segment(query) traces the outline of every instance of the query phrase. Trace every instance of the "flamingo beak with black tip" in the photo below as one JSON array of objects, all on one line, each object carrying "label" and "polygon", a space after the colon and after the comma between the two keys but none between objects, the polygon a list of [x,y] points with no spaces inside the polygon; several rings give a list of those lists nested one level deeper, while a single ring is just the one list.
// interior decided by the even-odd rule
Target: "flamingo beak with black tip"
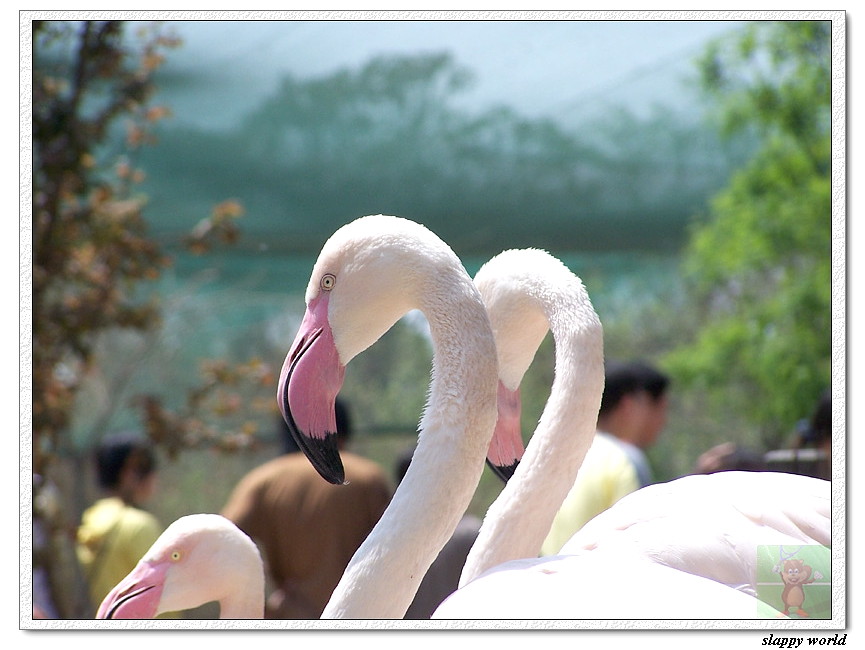
[{"label": "flamingo beak with black tip", "polygon": [[322,477],[330,483],[341,484],[345,482],[345,475],[337,443],[335,400],[344,380],[345,367],[340,361],[328,319],[329,294],[323,292],[309,301],[305,315],[281,370],[277,397],[280,410],[295,441]]},{"label": "flamingo beak with black tip", "polygon": [[494,473],[505,483],[512,477],[525,451],[525,447],[522,440],[520,419],[521,411],[521,401],[519,385],[515,390],[509,390],[500,379],[498,386],[497,403],[498,415],[496,425],[487,456],[487,464]]}]

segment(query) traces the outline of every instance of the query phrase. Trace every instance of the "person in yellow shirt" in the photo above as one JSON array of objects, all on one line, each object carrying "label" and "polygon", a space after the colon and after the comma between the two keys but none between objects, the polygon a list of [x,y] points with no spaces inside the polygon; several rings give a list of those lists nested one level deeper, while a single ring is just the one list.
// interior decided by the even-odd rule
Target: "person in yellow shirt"
[{"label": "person in yellow shirt", "polygon": [[105,496],[86,509],[77,531],[77,555],[88,583],[91,603],[95,610],[110,590],[130,572],[163,531],[163,527],[154,515],[143,509],[143,505],[153,496],[156,488],[156,461],[154,452],[146,440],[133,434],[120,434],[105,438],[95,452],[97,480]]},{"label": "person in yellow shirt", "polygon": [[611,362],[606,365],[605,386],[599,413],[597,431],[592,444],[580,468],[574,485],[565,499],[542,546],[541,555],[554,555],[588,521],[611,506],[624,496],[653,482],[651,470],[644,451],[655,442],[666,424],[668,377],[657,369],[643,362]]}]

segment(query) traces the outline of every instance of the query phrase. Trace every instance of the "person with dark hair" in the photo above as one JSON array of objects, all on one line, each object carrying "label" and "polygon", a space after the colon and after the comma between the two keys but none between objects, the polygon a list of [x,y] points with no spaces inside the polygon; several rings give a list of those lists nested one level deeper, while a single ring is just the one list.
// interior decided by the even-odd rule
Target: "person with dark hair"
[{"label": "person with dark hair", "polygon": [[800,435],[794,447],[799,448],[810,447],[823,450],[827,454],[831,452],[832,415],[831,402],[831,390],[826,388],[821,395],[811,416],[800,429]]},{"label": "person with dark hair", "polygon": [[655,443],[666,423],[668,402],[667,395],[670,381],[667,375],[651,365],[641,361],[607,362],[605,370],[605,384],[600,408],[596,435],[579,471],[574,485],[565,499],[542,546],[542,555],[556,554],[565,542],[590,519],[611,506],[624,496],[653,482],[652,472],[644,451]]},{"label": "person with dark hair", "polygon": [[114,586],[130,572],[163,531],[163,527],[154,515],[143,509],[144,504],[153,496],[156,488],[156,455],[147,440],[133,433],[122,433],[105,437],[96,449],[94,457],[98,485],[106,495],[84,511],[77,533],[77,547],[78,557],[88,583],[92,604],[95,608]]},{"label": "person with dark hair", "polygon": [[810,417],[799,421],[793,441],[788,449],[772,450],[766,453],[765,459],[770,469],[780,471],[811,476],[831,481],[832,424],[831,419],[831,389],[824,389]]},{"label": "person with dark hair", "polygon": [[332,485],[323,479],[299,450],[282,418],[278,422],[284,454],[250,471],[235,487],[221,513],[257,542],[265,562],[269,594],[265,605],[265,619],[318,619],[352,556],[378,521],[390,501],[391,487],[384,471],[372,461],[346,450],[352,431],[348,407],[339,399],[336,406],[338,444],[346,478],[345,485]]}]

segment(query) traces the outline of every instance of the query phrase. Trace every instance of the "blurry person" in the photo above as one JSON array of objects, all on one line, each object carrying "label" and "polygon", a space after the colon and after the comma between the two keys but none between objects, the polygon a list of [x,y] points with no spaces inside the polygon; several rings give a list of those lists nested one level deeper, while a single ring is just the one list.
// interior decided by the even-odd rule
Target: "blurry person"
[{"label": "blurry person", "polygon": [[770,469],[780,471],[811,476],[831,481],[832,424],[831,419],[831,391],[827,388],[821,395],[810,417],[802,420],[798,423],[795,437],[789,449],[774,450],[767,453],[765,459]]},{"label": "blurry person", "polygon": [[96,608],[112,588],[130,572],[163,531],[163,527],[154,515],[144,509],[144,505],[152,498],[156,489],[156,457],[151,445],[143,437],[133,433],[124,433],[105,437],[96,450],[95,461],[98,484],[106,495],[84,511],[77,533],[79,559],[89,586],[92,605]]},{"label": "blurry person", "polygon": [[221,513],[257,542],[265,562],[270,593],[266,602],[265,617],[272,619],[314,619],[319,618],[350,559],[378,521],[390,501],[391,489],[385,473],[379,465],[346,449],[352,433],[348,409],[340,399],[336,403],[338,441],[347,484],[333,485],[323,479],[299,450],[281,416],[278,421],[285,453],[249,472],[235,487]]},{"label": "blurry person", "polygon": [[624,496],[653,482],[653,476],[645,452],[657,439],[666,424],[669,378],[653,366],[640,361],[626,362],[607,362],[605,370],[605,385],[599,412],[597,432],[590,448],[580,468],[574,485],[565,499],[542,546],[542,555],[556,554],[568,539],[593,517],[611,506]]},{"label": "blurry person", "polygon": [[711,448],[699,456],[695,465],[694,474],[708,474],[723,471],[763,471],[769,468],[762,455],[742,447],[732,442],[724,442]]}]

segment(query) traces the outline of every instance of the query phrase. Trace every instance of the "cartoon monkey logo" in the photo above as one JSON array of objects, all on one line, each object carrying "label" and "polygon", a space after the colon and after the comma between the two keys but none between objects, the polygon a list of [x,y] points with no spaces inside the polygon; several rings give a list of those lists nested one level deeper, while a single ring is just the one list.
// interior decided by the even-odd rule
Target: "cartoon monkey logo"
[{"label": "cartoon monkey logo", "polygon": [[815,582],[816,576],[812,577],[812,566],[806,565],[802,559],[786,559],[779,572],[781,576],[784,586],[781,596],[784,606],[783,614],[788,615],[792,607],[799,616],[807,617],[808,613],[802,608],[805,598],[804,585]]}]

